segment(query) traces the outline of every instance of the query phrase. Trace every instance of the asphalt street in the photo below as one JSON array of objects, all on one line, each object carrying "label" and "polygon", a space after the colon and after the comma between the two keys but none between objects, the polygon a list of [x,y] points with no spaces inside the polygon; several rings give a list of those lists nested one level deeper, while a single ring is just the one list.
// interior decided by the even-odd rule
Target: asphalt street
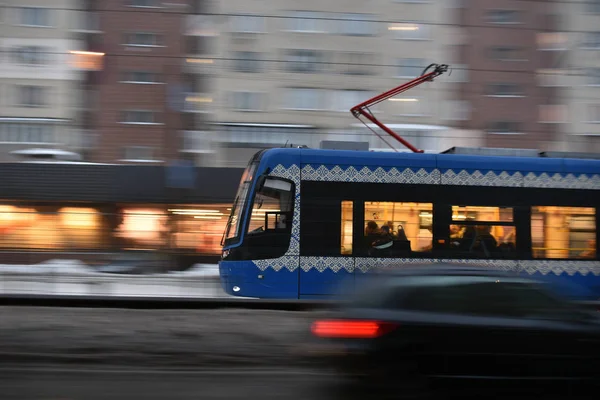
[{"label": "asphalt street", "polygon": [[25,368],[0,370],[0,399],[5,400],[173,400],[251,399],[264,400],[298,399],[315,400],[335,398],[330,389],[335,378],[321,372],[296,370],[253,370],[237,371],[229,370],[201,372],[155,371],[125,371],[113,370],[101,371],[70,369],[40,369],[23,367]]},{"label": "asphalt street", "polygon": [[290,368],[266,369],[262,368],[197,370],[154,370],[78,368],[21,366],[0,368],[0,399],[5,400],[186,400],[214,400],[218,399],[239,400],[281,400],[285,399],[298,400],[339,400],[426,399],[430,400],[457,399],[531,400],[536,399],[596,399],[596,392],[585,396],[575,396],[565,393],[541,393],[537,390],[513,390],[506,392],[497,387],[493,388],[487,384],[475,387],[468,384],[433,392],[409,395],[403,387],[398,387],[387,395],[374,391],[365,392],[348,387],[339,377],[327,370]]}]

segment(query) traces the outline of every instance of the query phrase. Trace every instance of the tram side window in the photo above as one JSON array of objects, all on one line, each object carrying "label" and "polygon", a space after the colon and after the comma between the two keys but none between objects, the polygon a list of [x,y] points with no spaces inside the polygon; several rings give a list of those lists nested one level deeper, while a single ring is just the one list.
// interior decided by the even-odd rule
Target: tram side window
[{"label": "tram side window", "polygon": [[340,254],[345,255],[351,255],[353,247],[353,201],[341,201],[341,245]]},{"label": "tram side window", "polygon": [[595,208],[589,207],[533,206],[532,211],[531,231],[532,235],[532,249],[534,258],[559,259],[596,259],[596,231]]},{"label": "tram side window", "polygon": [[452,206],[452,223],[449,227],[448,248],[454,256],[473,258],[514,258],[516,251],[516,230],[513,220],[513,209],[502,207],[462,206]]},{"label": "tram side window", "polygon": [[365,202],[365,246],[369,256],[378,257],[405,257],[413,253],[431,252],[432,248],[433,236],[433,203],[379,202]]}]

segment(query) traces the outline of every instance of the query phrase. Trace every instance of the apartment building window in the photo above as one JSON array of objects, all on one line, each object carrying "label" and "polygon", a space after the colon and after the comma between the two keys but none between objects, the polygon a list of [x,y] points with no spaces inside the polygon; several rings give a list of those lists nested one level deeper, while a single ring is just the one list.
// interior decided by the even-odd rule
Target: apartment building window
[{"label": "apartment building window", "polygon": [[600,14],[600,0],[588,0],[584,3],[586,4],[586,11],[593,14]]},{"label": "apartment building window", "polygon": [[487,85],[486,92],[487,96],[500,97],[523,97],[524,93],[523,89],[520,85],[516,84],[508,83],[493,83]]},{"label": "apartment building window", "polygon": [[158,0],[127,0],[126,3],[129,7],[146,8],[160,8],[162,1]]},{"label": "apartment building window", "polygon": [[588,107],[589,122],[592,123],[600,123],[600,104],[590,104]]},{"label": "apartment building window", "polygon": [[446,102],[447,118],[446,116],[446,120],[461,121],[470,119],[471,113],[471,105],[469,101],[463,100],[452,100]]},{"label": "apartment building window", "polygon": [[422,58],[402,58],[397,61],[398,70],[397,77],[406,78],[414,78],[420,76],[423,71],[428,65],[426,60]]},{"label": "apartment building window", "polygon": [[121,123],[130,124],[158,124],[156,112],[149,110],[128,110],[123,112],[122,119]]},{"label": "apartment building window", "polygon": [[519,134],[520,125],[516,122],[512,121],[494,121],[490,123],[489,122],[486,132],[490,134]]},{"label": "apartment building window", "polygon": [[20,17],[21,25],[39,27],[50,27],[51,25],[50,21],[51,9],[47,8],[25,7],[20,7]]},{"label": "apartment building window", "polygon": [[567,122],[567,106],[559,104],[549,104],[545,105],[539,105],[539,123],[545,123],[550,124],[563,123]]},{"label": "apartment building window", "polygon": [[338,61],[337,65],[339,73],[349,75],[372,75],[376,73],[376,67],[373,66],[378,64],[377,57],[374,53],[353,51],[354,52],[338,52],[337,57]]},{"label": "apartment building window", "polygon": [[536,40],[538,45],[538,49],[542,51],[561,51],[566,49],[567,39],[568,39],[565,33],[559,32],[541,32],[536,34]]},{"label": "apartment building window", "polygon": [[521,22],[521,11],[517,10],[504,10],[499,9],[495,10],[489,10],[487,13],[487,22],[495,24],[516,24]]},{"label": "apartment building window", "polygon": [[21,65],[28,65],[32,66],[39,65],[43,65],[47,63],[47,59],[51,51],[50,48],[38,46],[21,46],[13,49],[12,53],[14,62]]},{"label": "apartment building window", "polygon": [[54,126],[36,123],[0,123],[0,142],[5,143],[27,143],[31,144],[40,143],[52,143],[54,135]]},{"label": "apartment building window", "polygon": [[187,38],[186,43],[186,53],[191,55],[200,56],[210,56],[216,54],[218,45],[216,37],[206,37],[193,36]]},{"label": "apartment building window", "polygon": [[536,73],[539,86],[544,87],[555,87],[566,86],[568,79],[568,71],[561,69],[554,68],[556,69],[539,69]]},{"label": "apartment building window", "polygon": [[524,48],[520,47],[500,46],[492,46],[488,52],[489,58],[494,60],[501,61],[524,61],[526,60]]},{"label": "apartment building window", "polygon": [[251,73],[255,73],[260,72],[261,68],[261,53],[258,52],[244,51],[233,52],[233,59],[234,71],[238,72]]},{"label": "apartment building window", "polygon": [[163,46],[164,42],[163,36],[155,33],[141,32],[136,32],[134,33],[127,33],[125,36],[125,45],[135,47],[154,47]]},{"label": "apartment building window", "polygon": [[252,112],[261,111],[265,111],[265,104],[266,94],[261,92],[243,91],[232,92],[232,106],[234,110],[239,111]]},{"label": "apartment building window", "polygon": [[376,23],[372,21],[375,17],[371,14],[345,13],[338,16],[338,33],[342,35],[357,36],[372,36],[376,34]]},{"label": "apartment building window", "polygon": [[469,82],[469,66],[466,64],[455,64],[450,66],[451,73],[448,77],[448,82],[460,83]]},{"label": "apartment building window", "polygon": [[185,151],[200,152],[210,152],[210,132],[200,131],[184,131],[183,134],[183,146],[182,146]]},{"label": "apartment building window", "polygon": [[596,31],[598,32],[589,32],[585,33],[583,44],[584,49],[585,48],[592,49],[600,49],[600,31]]},{"label": "apartment building window", "polygon": [[26,85],[16,85],[17,95],[17,105],[23,107],[42,107],[46,105],[47,100],[46,95],[47,89],[46,87]]},{"label": "apartment building window", "polygon": [[388,30],[394,32],[396,39],[403,40],[430,40],[432,33],[431,25],[428,25],[423,23],[409,22],[404,23],[393,24],[388,27]]},{"label": "apartment building window", "polygon": [[375,95],[373,92],[365,90],[337,90],[333,92],[332,111],[348,112],[354,106],[367,100]]},{"label": "apartment building window", "polygon": [[266,32],[266,18],[261,16],[247,15],[232,16],[232,33],[262,33]]},{"label": "apartment building window", "polygon": [[145,146],[129,146],[124,149],[124,161],[155,161],[155,149],[151,147]]},{"label": "apartment building window", "polygon": [[143,84],[155,84],[162,83],[160,76],[160,74],[152,72],[144,71],[128,71],[124,73],[123,72],[123,76],[122,83]]},{"label": "apartment building window", "polygon": [[317,33],[325,33],[325,25],[332,22],[322,19],[327,17],[326,13],[307,11],[293,11],[288,13],[288,17],[285,22],[288,30],[292,32]]},{"label": "apartment building window", "polygon": [[393,114],[401,116],[412,116],[419,117],[429,115],[429,111],[425,103],[426,103],[425,99],[421,98],[411,97],[395,97],[389,100],[393,105]]},{"label": "apartment building window", "polygon": [[293,72],[314,73],[324,71],[325,52],[316,50],[304,50],[300,49],[298,50],[287,50],[285,54],[285,67],[288,72]]},{"label": "apartment building window", "polygon": [[311,88],[288,88],[284,96],[284,104],[286,108],[296,110],[322,110],[323,90]]},{"label": "apartment building window", "polygon": [[588,85],[591,86],[600,86],[600,68],[590,68],[587,73]]}]

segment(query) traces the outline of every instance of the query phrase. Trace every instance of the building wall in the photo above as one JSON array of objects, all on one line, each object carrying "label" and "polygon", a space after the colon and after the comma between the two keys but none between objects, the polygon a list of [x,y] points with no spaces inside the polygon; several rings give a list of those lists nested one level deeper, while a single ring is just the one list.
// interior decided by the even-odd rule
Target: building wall
[{"label": "building wall", "polygon": [[565,133],[560,144],[561,150],[593,152],[600,152],[600,26],[600,4],[593,2],[580,2],[562,3],[557,6],[562,16],[561,38],[564,42],[562,46],[565,50],[565,74],[567,78],[561,87],[563,95],[562,103],[566,110],[565,115],[568,122],[565,126]]},{"label": "building wall", "polygon": [[[342,11],[338,4],[308,0],[299,5],[292,1],[240,1],[225,0],[213,11],[222,15],[214,28],[219,34],[207,41],[209,50],[196,57],[208,61],[187,67],[214,77],[210,119],[219,123],[212,128],[213,140],[220,149],[217,163],[223,165],[244,165],[247,157],[261,147],[289,144],[318,147],[321,140],[352,140],[369,141],[372,149],[390,149],[385,143],[372,133],[365,130],[348,110],[356,104],[418,76],[429,63],[448,63],[449,49],[465,41],[461,29],[448,23],[452,8],[444,2],[383,2],[376,7],[360,1],[346,1]],[[467,75],[463,69],[457,69],[453,73],[442,76],[436,82],[413,89],[400,97],[402,101],[387,101],[373,109],[383,122],[395,125],[401,135],[436,137],[426,126],[447,127],[457,118],[464,119],[469,117],[468,109],[452,100],[454,89]],[[254,64],[243,61],[242,52],[252,52],[255,58]],[[345,18],[363,19],[363,26],[344,22]],[[294,9],[313,12],[304,21]],[[260,17],[253,21],[234,16],[240,13]],[[295,57],[290,56],[290,51],[305,51]],[[313,58],[307,51],[317,52],[321,58]],[[413,68],[401,68],[414,64],[411,59],[417,59]],[[434,144],[426,150],[439,150]],[[383,21],[402,21],[392,25]],[[416,31],[398,30],[416,27]],[[292,89],[310,89],[309,93]],[[464,141],[463,136],[457,136],[456,141]],[[400,39],[399,34],[411,35]]]},{"label": "building wall", "polygon": [[[80,47],[81,43],[73,34],[71,27],[71,10],[77,6],[76,0],[32,0],[25,3],[14,0],[5,0],[0,6],[0,94],[0,162],[19,160],[11,151],[35,148],[54,148],[76,152],[80,150],[73,95],[82,77],[81,73],[71,65],[70,51]],[[29,7],[31,11],[24,11],[21,7]]]},{"label": "building wall", "polygon": [[[540,85],[538,71],[557,67],[552,63],[556,60],[539,49],[540,34],[557,30],[550,18],[556,14],[554,6],[543,3],[512,0],[493,1],[489,0],[463,1],[463,7],[459,20],[469,39],[467,43],[456,51],[457,58],[470,69],[469,80],[459,89],[460,97],[472,104],[472,118],[458,124],[464,127],[486,132],[486,145],[490,147],[533,148],[544,150],[550,149],[557,125],[540,122],[540,110],[545,105],[550,105],[556,102],[557,93],[545,85]],[[503,18],[497,14],[502,11],[517,11],[516,17],[507,16]],[[499,56],[498,48],[511,48],[511,52],[504,52]],[[507,84],[515,86],[501,88],[496,84]]]},{"label": "building wall", "polygon": [[[172,6],[155,8],[137,8],[127,6],[125,2],[116,0],[106,0],[96,4],[96,12],[102,32],[102,50],[105,54],[104,66],[94,83],[93,89],[96,93],[95,116],[92,127],[97,134],[91,157],[91,161],[108,162],[160,162],[177,158],[180,145],[181,116],[179,110],[171,106],[175,99],[173,94],[181,80],[181,72],[183,42],[181,34],[186,8]],[[156,35],[157,40],[146,37],[130,37],[140,33]],[[152,83],[147,82],[147,74],[142,80],[140,73],[153,74]],[[138,111],[152,112],[152,116],[147,114],[141,115]],[[184,6],[187,2],[179,1]]]}]

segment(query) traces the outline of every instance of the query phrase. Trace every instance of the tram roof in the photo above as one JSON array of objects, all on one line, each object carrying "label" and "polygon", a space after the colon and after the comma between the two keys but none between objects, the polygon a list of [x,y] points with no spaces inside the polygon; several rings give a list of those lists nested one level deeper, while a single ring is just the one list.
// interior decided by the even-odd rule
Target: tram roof
[{"label": "tram roof", "polygon": [[440,153],[384,152],[353,150],[312,149],[304,147],[302,148],[276,148],[268,150],[269,158],[278,155],[284,157],[300,157],[302,164],[344,165],[393,167],[398,166],[413,168],[426,168],[480,170],[522,171],[533,172],[587,174],[600,174],[600,154],[567,152],[544,152],[528,149],[506,149],[454,147]]}]

